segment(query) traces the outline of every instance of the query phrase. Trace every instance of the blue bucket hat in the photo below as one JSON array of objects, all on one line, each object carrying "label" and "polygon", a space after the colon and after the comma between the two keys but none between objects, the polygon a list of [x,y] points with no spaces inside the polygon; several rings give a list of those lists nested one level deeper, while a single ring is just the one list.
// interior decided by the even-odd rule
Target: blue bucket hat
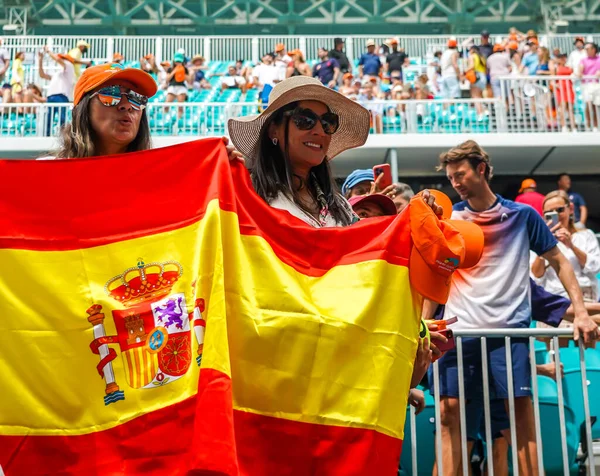
[{"label": "blue bucket hat", "polygon": [[350,173],[346,179],[342,186],[342,194],[345,195],[352,188],[358,184],[362,182],[368,181],[370,182],[374,181],[374,174],[372,169],[358,169]]}]

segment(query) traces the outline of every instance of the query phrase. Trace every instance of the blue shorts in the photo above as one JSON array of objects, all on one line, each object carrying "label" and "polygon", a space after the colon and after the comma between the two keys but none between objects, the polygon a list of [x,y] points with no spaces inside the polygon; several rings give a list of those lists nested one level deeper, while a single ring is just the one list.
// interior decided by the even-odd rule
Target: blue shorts
[{"label": "blue shorts", "polygon": [[[486,440],[484,409],[484,404],[482,400],[477,401],[473,400],[466,405],[465,411],[467,430],[467,440],[472,441],[479,439]],[[495,399],[490,402],[490,415],[492,440],[502,436],[501,432],[510,428],[510,421],[506,409],[504,399]]]},{"label": "blue shorts", "polygon": [[[481,342],[479,338],[463,338],[464,388],[467,401],[483,401],[483,383],[481,353]],[[508,387],[506,369],[505,341],[501,338],[487,338],[488,370],[491,399],[508,399]],[[512,339],[511,345],[514,392],[515,397],[531,396],[531,378],[528,339]],[[459,397],[458,380],[457,355],[456,349],[449,351],[439,360],[440,388],[440,396]],[[433,395],[433,368],[429,369],[429,383]]]}]

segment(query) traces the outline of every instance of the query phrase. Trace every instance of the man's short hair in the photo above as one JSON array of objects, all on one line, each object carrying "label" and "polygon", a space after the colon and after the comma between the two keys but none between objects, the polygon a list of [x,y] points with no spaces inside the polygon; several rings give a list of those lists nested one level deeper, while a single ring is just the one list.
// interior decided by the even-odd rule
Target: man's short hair
[{"label": "man's short hair", "polygon": [[334,39],[334,45],[344,44],[345,42],[342,38],[338,37],[337,37],[335,38]]},{"label": "man's short hair", "polygon": [[569,178],[569,174],[565,172],[561,173],[557,176],[557,182],[561,180],[564,176],[568,176]]},{"label": "man's short hair", "polygon": [[408,184],[399,182],[401,183],[396,183],[396,194],[405,200],[408,201],[414,196],[414,192],[410,186]]},{"label": "man's short hair", "polygon": [[437,169],[439,171],[444,170],[449,163],[457,163],[466,160],[469,162],[474,171],[480,163],[484,163],[486,167],[484,175],[487,182],[489,182],[493,176],[493,168],[489,156],[481,146],[476,142],[472,140],[468,140],[464,142],[446,152],[441,154],[439,159],[440,163]]}]

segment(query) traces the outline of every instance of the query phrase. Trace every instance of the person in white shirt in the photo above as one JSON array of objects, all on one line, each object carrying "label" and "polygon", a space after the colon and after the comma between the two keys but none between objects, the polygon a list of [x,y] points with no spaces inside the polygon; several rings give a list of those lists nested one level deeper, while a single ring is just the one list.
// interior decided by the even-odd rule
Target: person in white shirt
[{"label": "person in white shirt", "polygon": [[221,90],[230,89],[241,89],[243,93],[246,85],[246,80],[242,76],[238,75],[235,65],[228,68],[228,73],[221,78]]},{"label": "person in white shirt", "polygon": [[3,43],[0,37],[0,85],[1,91],[0,96],[3,103],[10,103],[12,100],[11,89],[10,85],[7,81],[6,74],[10,66],[10,55],[8,51],[4,48],[2,46]]},{"label": "person in white shirt", "polygon": [[582,59],[586,58],[587,54],[584,48],[585,42],[582,37],[576,37],[574,43],[575,49],[569,54],[567,62],[567,66],[571,68],[575,72],[579,70],[579,67]]},{"label": "person in white shirt", "polygon": [[[557,190],[546,195],[543,205],[544,214],[558,213],[558,223],[550,229],[558,240],[558,247],[568,260],[573,268],[578,283],[583,295],[584,301],[589,302],[598,302],[598,280],[597,275],[600,271],[600,247],[594,233],[588,229],[577,229],[574,224],[572,206],[567,193],[561,190]],[[545,259],[539,255],[532,260],[531,273],[534,280],[549,292],[564,297],[568,297],[568,293],[553,268],[549,266]]]},{"label": "person in white shirt", "polygon": [[275,45],[275,65],[278,70],[278,79],[281,81],[286,79],[286,75],[287,69],[292,62],[292,58],[288,55],[285,44],[280,43],[280,44]]},{"label": "person in white shirt", "polygon": [[[75,81],[74,59],[70,56],[66,54],[53,54],[47,46],[39,54],[39,73],[41,78],[50,81],[47,94],[47,103],[69,103],[73,96]],[[59,107],[55,108],[50,108],[46,120],[46,136],[50,136],[52,131],[52,124],[57,112],[59,112],[59,129],[66,121],[66,107]],[[51,75],[46,73],[43,66],[44,58],[46,54],[59,65],[59,70],[55,73]]]},{"label": "person in white shirt", "polygon": [[274,63],[274,58],[272,54],[268,53],[263,56],[262,63],[255,67],[252,73],[254,86],[261,92],[261,99],[264,103],[268,102],[268,96],[275,85],[281,81],[279,78],[279,71]]}]

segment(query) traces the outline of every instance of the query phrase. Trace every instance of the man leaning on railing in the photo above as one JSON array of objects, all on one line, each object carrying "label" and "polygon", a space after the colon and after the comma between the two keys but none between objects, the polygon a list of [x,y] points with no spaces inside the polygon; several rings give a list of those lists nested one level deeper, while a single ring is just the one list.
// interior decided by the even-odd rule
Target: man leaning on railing
[{"label": "man leaning on railing", "polygon": [[[458,330],[496,328],[528,328],[531,317],[529,266],[529,249],[543,256],[552,266],[571,298],[575,310],[574,331],[576,340],[580,335],[588,342],[598,338],[598,326],[591,320],[584,306],[582,295],[569,262],[557,247],[557,241],[540,215],[531,207],[513,202],[493,193],[489,182],[492,176],[492,165],[488,155],[475,141],[467,141],[441,155],[439,169],[445,171],[450,183],[464,201],[455,204],[452,219],[473,221],[484,231],[485,245],[481,259],[474,268],[455,270],[449,296],[444,312],[444,318],[458,317],[458,322],[451,327]],[[530,475],[539,474],[533,407],[531,399],[531,381],[528,340],[512,339],[511,343],[515,422],[517,439],[519,473]],[[441,420],[442,457],[440,461],[444,474],[456,474],[461,464],[461,440],[459,420],[459,405],[458,360],[456,350],[452,350],[439,360],[439,384]],[[483,399],[481,342],[478,338],[464,338],[462,342],[465,399],[476,401]],[[507,407],[510,391],[508,385],[506,351],[504,341],[495,340],[487,344],[487,355],[491,394],[496,398],[503,399]],[[429,319],[437,305],[426,302],[423,318]],[[467,419],[480,418],[480,414],[469,414],[473,409],[467,409]]]}]

